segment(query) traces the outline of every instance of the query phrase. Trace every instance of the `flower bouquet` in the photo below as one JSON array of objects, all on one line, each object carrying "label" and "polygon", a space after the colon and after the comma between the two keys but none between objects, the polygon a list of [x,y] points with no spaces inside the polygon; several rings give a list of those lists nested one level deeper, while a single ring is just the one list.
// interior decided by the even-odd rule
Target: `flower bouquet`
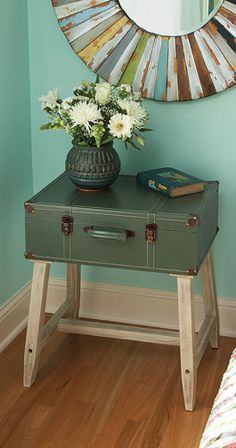
[{"label": "flower bouquet", "polygon": [[[73,150],[72,161],[66,161],[66,171],[70,171],[73,164],[73,172],[70,176],[71,180],[80,186],[82,177],[85,185],[91,174],[94,180],[97,174],[99,181],[104,180],[104,185],[108,185],[112,176],[109,165],[104,158],[105,150],[110,149],[117,162],[112,163],[115,172],[115,179],[118,175],[120,170],[120,160],[112,145],[113,139],[118,139],[122,140],[127,148],[128,144],[138,149],[144,145],[144,140],[141,134],[149,129],[145,127],[148,117],[146,110],[142,106],[142,101],[139,93],[133,92],[131,85],[123,84],[117,87],[111,85],[107,82],[101,82],[97,79],[95,83],[85,81],[77,88],[74,89],[72,96],[64,99],[60,98],[59,89],[50,90],[47,95],[40,97],[41,107],[49,116],[49,122],[41,126],[41,130],[52,129],[63,129],[72,136]],[[98,152],[92,158],[95,164],[89,168],[84,156],[85,148],[87,152],[90,150]],[[80,157],[80,161],[75,170],[75,163]],[[84,161],[84,166],[81,166],[81,157]],[[97,154],[102,150],[102,155]],[[102,167],[99,161],[103,161]],[[78,176],[81,178],[78,182]]]},{"label": "flower bouquet", "polygon": [[134,93],[130,85],[125,84],[115,87],[106,82],[98,82],[92,83],[85,80],[79,87],[74,90],[73,96],[63,99],[60,98],[59,89],[57,88],[51,91],[45,96],[40,96],[41,108],[49,114],[50,121],[41,127],[42,130],[49,129],[63,129],[72,136],[73,141],[80,146],[86,145],[100,147],[110,142],[115,138],[120,139],[139,149],[136,144],[144,145],[144,139],[139,134],[147,130],[144,126],[148,118],[146,110],[142,107],[140,93]]}]

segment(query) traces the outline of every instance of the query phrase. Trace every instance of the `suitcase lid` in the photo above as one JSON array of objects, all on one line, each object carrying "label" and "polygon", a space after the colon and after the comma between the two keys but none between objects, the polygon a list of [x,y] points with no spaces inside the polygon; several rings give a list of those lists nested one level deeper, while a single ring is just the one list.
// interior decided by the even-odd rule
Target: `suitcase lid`
[{"label": "suitcase lid", "polygon": [[70,181],[65,172],[25,203],[26,209],[34,205],[40,208],[54,207],[63,209],[68,207],[78,211],[81,210],[91,212],[97,209],[125,216],[136,216],[143,217],[147,223],[157,223],[159,228],[176,229],[176,225],[179,230],[189,224],[190,231],[196,231],[198,222],[207,210],[209,202],[214,195],[218,192],[218,182],[205,182],[205,192],[184,196],[172,199],[148,188],[145,188],[137,184],[135,176],[130,176],[120,175],[118,179],[110,189],[97,192],[86,192],[78,190],[74,184]]}]

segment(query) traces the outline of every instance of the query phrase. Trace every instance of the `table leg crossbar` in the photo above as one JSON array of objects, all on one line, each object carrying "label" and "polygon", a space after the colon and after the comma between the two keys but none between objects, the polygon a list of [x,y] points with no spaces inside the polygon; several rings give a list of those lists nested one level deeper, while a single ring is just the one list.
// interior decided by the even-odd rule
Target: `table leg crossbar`
[{"label": "table leg crossbar", "polygon": [[61,319],[58,324],[58,330],[67,333],[72,333],[95,336],[129,340],[173,345],[179,345],[179,340],[178,331],[174,331],[162,329],[158,329],[147,327],[136,326],[127,324],[112,324],[105,322],[99,322],[87,319],[69,320],[65,319]]},{"label": "table leg crossbar", "polygon": [[181,372],[185,409],[190,411],[194,408],[196,396],[197,369],[209,340],[212,347],[218,348],[219,324],[219,319],[214,280],[214,274],[212,261],[210,253],[208,253],[201,268],[201,276],[205,314],[205,319],[198,333],[195,330],[193,283],[193,276],[177,276],[178,303],[179,315],[179,331],[149,327],[93,321],[79,318],[80,294],[80,266],[76,264],[67,264],[67,299],[45,325],[44,320],[50,263],[46,262],[34,262],[34,269],[25,349],[24,370],[24,385],[29,388],[36,379],[38,367],[40,352],[50,336],[56,329],[63,332],[130,340],[175,345],[180,345]]}]

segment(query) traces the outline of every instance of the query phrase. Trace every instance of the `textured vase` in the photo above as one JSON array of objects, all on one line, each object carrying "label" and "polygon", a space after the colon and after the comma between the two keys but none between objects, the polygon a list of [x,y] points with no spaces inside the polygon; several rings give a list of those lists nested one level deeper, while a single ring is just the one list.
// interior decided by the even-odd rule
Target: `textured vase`
[{"label": "textured vase", "polygon": [[65,166],[66,172],[69,178],[78,188],[86,190],[101,190],[110,186],[117,178],[119,174],[121,165],[119,157],[117,153],[114,149],[111,142],[108,144],[103,146],[99,149],[95,147],[80,146],[75,144],[74,143],[72,148],[67,155]]}]

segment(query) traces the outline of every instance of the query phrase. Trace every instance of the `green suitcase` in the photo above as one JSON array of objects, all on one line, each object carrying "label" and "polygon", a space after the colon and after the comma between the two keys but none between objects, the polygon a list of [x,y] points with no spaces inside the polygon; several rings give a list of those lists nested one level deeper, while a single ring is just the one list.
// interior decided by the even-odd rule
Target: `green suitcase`
[{"label": "green suitcase", "polygon": [[65,172],[45,188],[25,203],[26,221],[26,258],[36,260],[47,260],[59,262],[77,262],[83,264],[88,264],[189,275],[196,275],[202,262],[218,231],[218,182],[206,182],[204,192],[172,199],[149,189],[139,186],[134,176],[120,176],[115,184],[110,189],[97,192],[91,192],[79,191],[68,179]]}]

